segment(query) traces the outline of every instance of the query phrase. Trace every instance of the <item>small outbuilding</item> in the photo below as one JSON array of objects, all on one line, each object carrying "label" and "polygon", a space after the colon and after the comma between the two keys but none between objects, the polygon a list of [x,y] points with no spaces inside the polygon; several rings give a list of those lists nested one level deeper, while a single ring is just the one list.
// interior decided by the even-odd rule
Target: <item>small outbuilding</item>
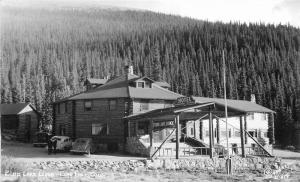
[{"label": "small outbuilding", "polygon": [[17,140],[19,141],[28,142],[32,142],[32,140],[35,134],[39,129],[39,125],[40,115],[34,107],[29,103],[16,103],[14,104],[0,104],[1,122],[1,132],[4,133],[8,133],[13,134],[15,135]]}]

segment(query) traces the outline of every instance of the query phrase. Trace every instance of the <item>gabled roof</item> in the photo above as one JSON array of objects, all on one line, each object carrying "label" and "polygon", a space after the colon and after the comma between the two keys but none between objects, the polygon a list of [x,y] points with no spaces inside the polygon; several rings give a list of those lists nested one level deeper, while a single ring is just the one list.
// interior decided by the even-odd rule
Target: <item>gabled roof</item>
[{"label": "gabled roof", "polygon": [[175,100],[179,97],[182,97],[182,95],[176,93],[163,88],[155,84],[153,84],[152,88],[139,88],[133,87],[130,83],[139,79],[146,79],[151,80],[150,78],[146,77],[140,77],[136,75],[132,74],[127,74],[129,75],[123,75],[109,81],[105,84],[103,85],[76,95],[70,97],[66,100],[92,99],[105,98],[126,98],[149,99],[156,99],[171,100]]},{"label": "gabled roof", "polygon": [[91,78],[87,78],[86,82],[84,83],[87,84],[87,82],[91,84],[97,84],[101,85],[102,83],[102,85],[106,83],[108,80],[106,79],[101,79]]},{"label": "gabled roof", "polygon": [[[252,112],[265,113],[275,113],[275,112],[267,108],[253,102],[248,101],[244,100],[237,100],[227,99],[227,106],[228,108],[242,112],[248,113]],[[219,105],[224,106],[225,106],[225,102],[224,99],[220,98],[216,98],[198,97],[192,97],[195,101],[197,103],[202,103],[213,102]]]},{"label": "gabled roof", "polygon": [[29,103],[17,103],[13,104],[0,104],[0,109],[1,115],[15,115],[22,114],[24,112],[25,114],[26,110],[24,110],[28,107],[30,107],[33,111],[37,112],[35,108]]}]

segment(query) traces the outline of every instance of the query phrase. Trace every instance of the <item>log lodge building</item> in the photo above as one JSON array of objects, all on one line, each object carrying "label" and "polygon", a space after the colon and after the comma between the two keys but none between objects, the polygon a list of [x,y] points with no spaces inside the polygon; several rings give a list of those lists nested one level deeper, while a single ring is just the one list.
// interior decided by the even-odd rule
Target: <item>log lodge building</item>
[{"label": "log lodge building", "polygon": [[92,138],[97,151],[125,151],[129,153],[153,157],[154,156],[166,156],[176,154],[176,158],[182,155],[200,154],[213,156],[216,152],[218,146],[224,147],[226,144],[225,139],[228,134],[230,147],[236,154],[239,149],[242,155],[248,154],[246,150],[249,147],[249,153],[256,151],[255,146],[262,144],[256,141],[262,139],[265,146],[272,146],[274,135],[274,126],[273,111],[259,105],[253,101],[228,100],[228,121],[229,133],[226,133],[224,122],[224,99],[218,99],[199,97],[187,97],[169,90],[170,86],[167,82],[157,82],[147,77],[141,77],[133,74],[133,68],[128,66],[125,69],[125,74],[110,80],[102,79],[103,80],[88,79],[85,84],[87,88],[86,91],[63,99],[53,103],[53,135],[65,135],[74,138]]}]

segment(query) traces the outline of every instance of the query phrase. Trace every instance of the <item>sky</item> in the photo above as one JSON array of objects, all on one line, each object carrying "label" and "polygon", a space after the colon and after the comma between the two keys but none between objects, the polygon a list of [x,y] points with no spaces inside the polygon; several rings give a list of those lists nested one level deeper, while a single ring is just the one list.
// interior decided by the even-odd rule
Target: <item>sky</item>
[{"label": "sky", "polygon": [[233,22],[238,21],[242,23],[257,22],[269,23],[280,24],[278,23],[286,24],[288,23],[299,28],[300,26],[300,0],[0,0],[0,3],[5,6],[16,6],[39,7],[79,7],[83,8],[88,7],[115,7],[129,9],[149,10],[162,13],[178,15],[203,20],[228,22],[232,21]]}]

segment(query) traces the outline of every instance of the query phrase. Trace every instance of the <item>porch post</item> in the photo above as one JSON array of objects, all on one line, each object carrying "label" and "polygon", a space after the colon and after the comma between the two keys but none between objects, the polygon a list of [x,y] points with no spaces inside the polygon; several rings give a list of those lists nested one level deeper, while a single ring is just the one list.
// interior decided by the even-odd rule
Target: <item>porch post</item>
[{"label": "porch post", "polygon": [[213,156],[213,121],[212,114],[213,113],[209,112],[209,144],[210,154],[210,158],[214,157]]},{"label": "porch post", "polygon": [[[247,116],[245,113],[244,118],[244,128],[246,132],[247,130]],[[245,139],[244,143],[247,144],[248,142],[248,137],[245,131],[244,133]]]},{"label": "porch post", "polygon": [[220,144],[220,127],[219,118],[216,118],[216,132],[217,144]]},{"label": "porch post", "polygon": [[135,125],[135,135],[138,136],[138,122],[136,120]]},{"label": "porch post", "polygon": [[150,147],[154,146],[153,145],[153,120],[150,120],[150,128],[149,132],[150,140]]},{"label": "porch post", "polygon": [[269,113],[268,124],[268,130],[269,144],[273,144],[275,143],[274,128],[274,113]]},{"label": "porch post", "polygon": [[204,121],[200,120],[200,125],[199,123],[200,127],[199,125],[200,135],[200,139],[203,140],[204,136],[203,138],[204,134],[203,136],[203,122]]},{"label": "porch post", "polygon": [[240,116],[240,130],[241,144],[242,156],[243,158],[246,157],[245,154],[245,147],[244,138],[245,134],[244,136],[243,121],[243,116]]},{"label": "porch post", "polygon": [[131,135],[130,130],[131,129],[130,126],[130,121],[128,119],[128,137],[132,136]]},{"label": "porch post", "polygon": [[179,159],[179,138],[180,140],[179,133],[179,123],[180,119],[178,114],[175,119],[176,125],[176,159]]},{"label": "porch post", "polygon": [[197,138],[196,135],[197,137],[196,132],[196,120],[194,120],[194,129],[193,127],[194,133],[194,138]]}]

